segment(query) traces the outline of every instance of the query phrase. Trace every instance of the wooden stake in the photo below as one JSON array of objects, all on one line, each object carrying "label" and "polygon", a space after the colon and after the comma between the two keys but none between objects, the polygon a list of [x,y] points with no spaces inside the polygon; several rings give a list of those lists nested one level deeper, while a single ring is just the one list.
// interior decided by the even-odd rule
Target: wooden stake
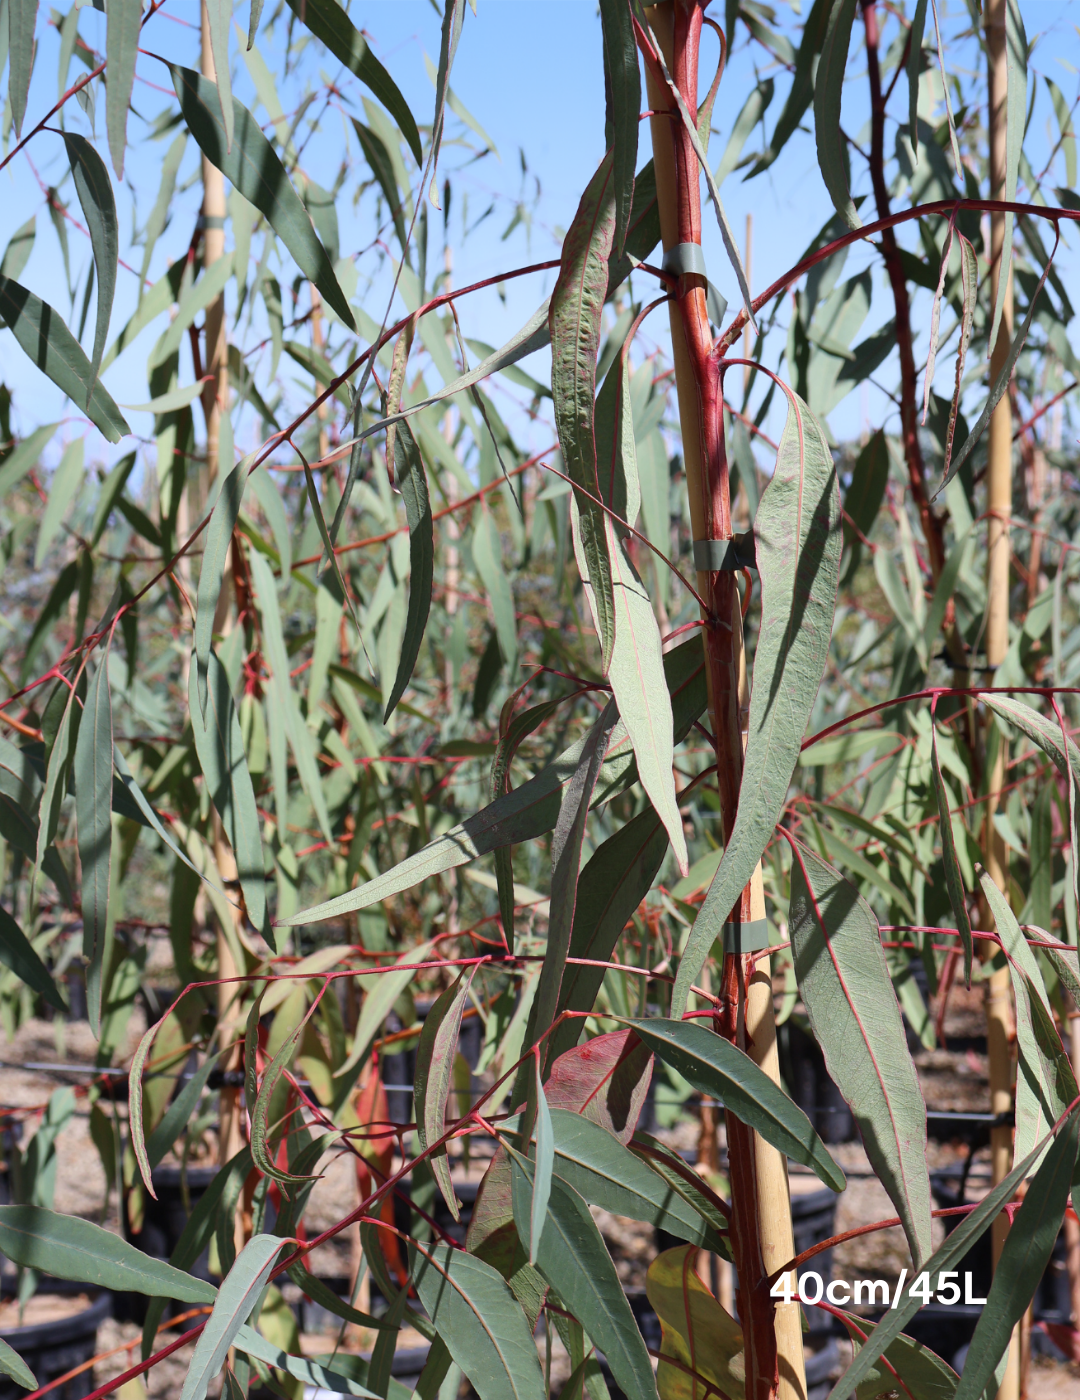
[{"label": "wooden stake", "polygon": [[[212,377],[202,391],[202,401],[207,430],[208,480],[212,480],[217,471],[221,413],[228,410],[228,355],[224,299],[221,293],[207,308],[205,318],[205,373]],[[224,255],[226,205],[224,175],[203,154],[201,163],[203,190],[203,252],[204,268],[208,269]],[[217,81],[210,35],[208,8],[204,0],[201,6],[201,74],[210,81]]]},{"label": "wooden stake", "polygon": [[[1010,521],[1012,505],[1012,414],[1009,394],[1005,393],[990,419],[988,442],[988,613],[986,649],[988,667],[1002,664],[1008,647],[1010,550]],[[1006,65],[1005,0],[988,0],[984,13],[988,58],[988,81],[991,197],[1000,199],[1005,185],[1007,73]],[[993,973],[985,989],[991,1109],[994,1114],[1007,1115],[1013,1110],[1011,978],[1007,966]],[[1004,749],[1000,744],[990,774],[983,843],[987,871],[1001,891],[1008,893],[1008,850],[994,822],[1005,779]],[[1011,272],[1005,290],[998,338],[991,352],[990,378],[992,383],[1006,360],[1013,328]],[[991,1131],[992,1182],[999,1183],[1012,1168],[1013,1129],[999,1126]],[[1005,1374],[997,1400],[1018,1400],[1020,1388],[1020,1328],[1013,1331]],[[1005,233],[1005,215],[992,213],[990,284],[996,297]],[[1008,1220],[1003,1212],[992,1226],[992,1257],[996,1269],[1008,1231]]]},{"label": "wooden stake", "polygon": [[[754,1292],[759,1281],[794,1253],[786,1167],[783,1157],[727,1113],[726,1117],[739,1277],[740,1315],[746,1340],[748,1400],[806,1400],[806,1386],[799,1304],[764,1308]],[[727,773],[719,778],[726,837],[734,820],[748,711],[748,693],[738,590],[731,584],[727,595],[715,583],[721,576],[698,572],[697,591],[715,607],[715,617],[706,616],[707,678],[710,716],[718,757]],[[722,420],[708,424],[683,319],[689,314],[697,327],[707,326],[704,283],[699,288],[689,276],[680,302],[673,299],[669,309],[678,402],[693,539],[719,538],[730,534],[729,501],[718,499],[704,449],[711,431],[722,433]],[[675,137],[679,122],[670,93],[646,64],[650,120],[662,241],[665,252],[685,238],[680,225],[688,206],[700,207],[689,189],[679,190],[679,160]],[[768,958],[761,959],[757,968],[745,957],[741,968],[748,982],[739,1040],[778,1084],[779,1074]],[[646,11],[669,70],[678,82],[674,59],[675,3],[692,12],[695,0],[665,0]],[[765,917],[760,864],[740,904],[742,919]],[[712,642],[715,632],[728,629],[715,618],[731,617],[726,653]],[[773,1338],[758,1334],[764,1317],[773,1323]],[[699,178],[696,162],[686,180]]]}]

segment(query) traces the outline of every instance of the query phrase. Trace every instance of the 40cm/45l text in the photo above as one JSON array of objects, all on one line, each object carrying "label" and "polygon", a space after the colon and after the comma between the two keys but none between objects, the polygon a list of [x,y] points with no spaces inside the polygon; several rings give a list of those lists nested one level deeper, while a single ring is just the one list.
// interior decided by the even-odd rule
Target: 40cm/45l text
[{"label": "40cm/45l text", "polygon": [[[769,1295],[790,1304],[796,1298],[806,1306],[818,1305],[823,1299],[834,1306],[867,1304],[897,1308],[903,1296],[908,1271],[904,1268],[893,1290],[887,1280],[856,1280],[852,1283],[836,1279],[826,1285],[820,1274],[814,1271],[803,1272],[795,1287],[790,1272],[774,1282]],[[987,1299],[973,1295],[971,1272],[965,1272],[963,1294],[957,1280],[961,1277],[958,1271],[943,1271],[938,1274],[936,1288],[929,1273],[923,1272],[913,1278],[906,1295],[926,1305],[934,1301],[946,1305],[984,1305]]]}]

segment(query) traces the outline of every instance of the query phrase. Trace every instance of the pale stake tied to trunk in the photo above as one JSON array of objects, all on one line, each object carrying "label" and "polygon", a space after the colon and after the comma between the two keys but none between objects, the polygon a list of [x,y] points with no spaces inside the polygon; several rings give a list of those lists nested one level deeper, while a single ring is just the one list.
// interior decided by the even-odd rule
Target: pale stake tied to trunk
[{"label": "pale stake tied to trunk", "polygon": [[[728,1112],[725,1116],[732,1187],[734,1243],[746,1361],[746,1394],[754,1400],[805,1400],[806,1386],[799,1304],[772,1301],[755,1286],[795,1253],[786,1165],[781,1153]],[[680,295],[670,302],[671,335],[693,539],[732,537],[721,401],[703,397],[697,370],[711,347],[704,278],[692,274],[680,277]],[[740,599],[733,572],[696,573],[698,591],[709,604],[705,633],[709,711],[716,748],[725,840],[730,837],[737,807],[749,706]],[[683,142],[672,95],[646,62],[650,117],[663,250],[701,240],[700,167]],[[742,1006],[732,1008],[741,1031],[740,1042],[777,1084],[779,1080],[769,958],[726,957],[722,987],[734,985]],[[702,14],[694,0],[674,0],[645,11],[670,73],[694,114],[697,110],[697,53]],[[733,914],[743,924],[766,918],[760,861]]]}]

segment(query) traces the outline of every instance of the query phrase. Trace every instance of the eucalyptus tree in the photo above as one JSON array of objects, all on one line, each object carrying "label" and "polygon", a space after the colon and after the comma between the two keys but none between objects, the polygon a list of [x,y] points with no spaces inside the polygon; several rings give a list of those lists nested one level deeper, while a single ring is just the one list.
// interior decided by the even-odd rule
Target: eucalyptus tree
[{"label": "eucalyptus tree", "polygon": [[[911,1261],[877,1326],[835,1309],[859,1346],[832,1393],[978,1396],[1016,1378],[1012,1329],[1027,1308],[1065,1216],[1078,1154],[1077,1082],[1061,1033],[1079,996],[1074,682],[1079,664],[1073,459],[1061,429],[1078,374],[1059,256],[1078,213],[1073,105],[1037,68],[1017,0],[962,12],[824,0],[790,21],[749,0],[713,20],[697,0],[600,0],[606,118],[597,160],[556,256],[456,288],[435,255],[455,197],[448,150],[480,157],[494,145],[451,84],[456,55],[485,17],[446,0],[429,123],[337,0],[252,4],[246,36],[221,0],[204,7],[200,70],[152,54],[167,1],[112,0],[99,53],[77,8],[49,17],[60,38],[59,100],[49,98],[35,3],[7,0],[7,165],[60,138],[66,167],[46,196],[66,268],[70,224],[89,238],[93,257],[67,319],[23,278],[37,222],[14,232],[0,268],[0,315],[19,349],[70,401],[76,433],[36,420],[30,392],[5,397],[0,475],[9,606],[0,766],[2,1008],[7,1029],[83,990],[102,1071],[124,1055],[131,1014],[166,934],[174,999],[138,1042],[126,1115],[90,1087],[91,1122],[125,1225],[136,1232],[163,1159],[216,1151],[218,1169],[167,1262],[52,1206],[32,1176],[0,1214],[0,1249],[22,1269],[147,1295],[143,1356],[101,1396],[195,1340],[183,1400],[200,1400],[224,1365],[230,1396],[257,1382],[383,1396],[405,1318],[430,1341],[418,1393],[547,1394],[554,1332],[570,1356],[569,1395],[632,1397],[806,1395],[785,1158],[842,1191],[845,1174],[780,1081],[775,1024],[796,1014],[813,1032],[898,1215]],[[935,1250],[924,1100],[901,1014],[932,1047],[957,978],[987,986],[995,1131],[993,1188]],[[833,212],[786,272],[753,296],[719,187],[792,169],[804,120]],[[1000,1265],[961,1377],[902,1331],[980,1235],[993,1228]],[[729,1190],[698,1174],[638,1122],[652,1080],[724,1103]],[[113,334],[130,112],[144,62],[172,89],[146,136],[161,178],[153,201],[137,190],[127,263],[139,276],[136,306]],[[649,1269],[663,1345],[651,1357],[589,1206],[642,1220],[685,1242]],[[303,1357],[278,1289],[283,1277],[376,1338],[370,1356]],[[471,310],[475,293],[550,269],[552,294],[500,349]],[[138,438],[101,377],[151,327],[145,367],[153,435]],[[315,1237],[303,1220],[321,1165],[344,1153],[356,1167],[357,1207]],[[309,1251],[358,1225],[362,1258],[345,1301],[308,1269]],[[462,1245],[436,1223],[436,1192],[456,1221],[461,1173],[484,1143],[491,1152]],[[870,385],[882,419],[858,441],[837,441],[828,415]],[[401,1049],[416,1051],[412,1109],[395,1114],[382,1071]],[[735,1317],[693,1271],[699,1252],[736,1264]],[[715,218],[730,264],[731,315],[705,267],[702,227]],[[169,1298],[207,1314],[174,1342],[154,1341]],[[480,1021],[479,1092],[457,1050],[465,1019]],[[723,58],[747,45],[763,72],[739,90]],[[667,306],[671,367],[641,345]],[[328,189],[308,169],[339,138],[340,169]],[[232,93],[242,63],[267,122]],[[187,1272],[211,1242],[219,1286]],[[935,362],[956,355],[953,391],[935,393]],[[698,72],[704,34],[721,59],[708,86]],[[197,149],[198,217],[180,172]],[[8,1347],[0,1365],[28,1388],[34,1377]],[[162,239],[175,256],[156,282],[147,277]],[[504,237],[533,219],[523,197]],[[936,1019],[911,974],[921,960]]]}]

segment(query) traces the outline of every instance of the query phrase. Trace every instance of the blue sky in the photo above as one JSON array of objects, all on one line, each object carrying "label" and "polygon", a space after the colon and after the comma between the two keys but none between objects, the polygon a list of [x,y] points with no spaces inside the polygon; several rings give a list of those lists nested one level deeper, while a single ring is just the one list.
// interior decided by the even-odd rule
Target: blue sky
[{"label": "blue sky", "polygon": [[[460,146],[448,145],[442,166],[456,172],[451,224],[455,286],[519,265],[556,256],[561,236],[603,151],[603,88],[599,16],[594,0],[479,0],[478,16],[468,11],[451,86],[499,148],[499,158],[472,159]],[[722,187],[729,218],[742,242],[747,212],[754,215],[752,286],[758,291],[791,264],[832,211],[814,161],[812,134],[799,132],[771,171],[747,184],[735,173]],[[66,169],[60,139],[43,132],[29,147],[30,162],[21,154],[1,173],[5,198],[0,210],[0,247],[36,208],[39,238],[22,280],[72,318],[59,253],[38,182],[57,183]],[[434,93],[423,56],[437,57],[441,18],[428,0],[355,0],[350,11],[398,82],[421,122],[429,121]],[[1080,49],[1070,4],[1023,0],[1029,36],[1045,34],[1031,64],[1057,81],[1070,101],[1076,96]],[[465,334],[496,344],[511,335],[551,289],[553,272],[506,284],[505,301],[491,290],[461,305]],[[720,159],[732,123],[756,74],[775,71],[779,82],[768,125],[780,109],[788,80],[760,46],[749,47],[743,37],[730,60],[714,114],[713,160]],[[154,197],[167,142],[145,142],[145,126],[133,115],[126,187],[119,192],[122,258],[133,222],[144,223]],[[60,393],[24,361],[6,331],[0,334],[2,377],[16,391],[16,422],[22,431],[62,411]],[[192,0],[170,0],[143,32],[142,48],[197,67],[197,8]],[[43,6],[38,21],[39,51],[25,127],[30,128],[56,99],[58,36]],[[345,138],[344,111],[331,108],[305,151],[304,166],[324,184],[332,183]],[[139,403],[149,397],[142,365],[160,326],[144,335],[106,374],[105,383],[119,403]],[[199,193],[194,184],[178,201],[181,211],[159,245],[150,272],[154,279],[186,248]],[[151,119],[165,108],[171,94],[164,66],[141,55],[133,101],[141,114]],[[876,389],[851,394],[830,420],[838,438],[856,434],[885,407]],[[286,111],[304,87],[340,71],[312,44],[281,94]],[[368,206],[351,210],[351,178],[338,202],[343,252],[366,245],[371,235]],[[706,210],[704,243],[709,272],[732,303],[735,293],[714,220]],[[111,334],[122,326],[135,303],[136,277],[121,269]],[[532,225],[501,239],[523,187],[531,201],[539,190]],[[80,35],[103,52],[106,18],[88,7],[80,15]],[[234,92],[252,106],[256,96],[233,34]],[[873,305],[862,335],[888,318],[890,303],[877,269]],[[73,275],[78,282],[90,257],[88,239],[69,229]],[[381,321],[389,282],[381,275],[364,296],[365,311]],[[856,82],[845,93],[845,126],[858,132],[863,85]],[[470,223],[492,202],[496,211],[463,241],[460,222],[467,202]],[[91,458],[110,459],[125,448],[110,449],[91,431],[87,440]],[[642,335],[645,348],[664,336],[663,317],[654,317]],[[710,35],[703,45],[704,82],[710,78],[717,46]],[[180,184],[197,170],[196,151],[189,142]],[[858,247],[848,260],[847,275],[874,258]],[[70,128],[91,134],[85,116],[71,103]],[[789,32],[799,20],[780,2],[778,24]],[[96,140],[105,155],[103,103],[99,95]],[[1040,86],[1034,122],[1044,122],[1050,107]],[[441,244],[441,216],[431,210],[433,247]],[[281,63],[268,42],[259,38],[271,70]],[[945,8],[947,24],[966,12],[955,0]],[[137,432],[149,432],[150,418],[137,414],[132,421]],[[648,157],[648,123],[642,123],[641,162]],[[532,372],[546,379],[547,369],[540,356]],[[246,29],[247,5],[234,18]],[[746,150],[761,143],[756,132]],[[463,132],[455,120],[450,136]]]}]

